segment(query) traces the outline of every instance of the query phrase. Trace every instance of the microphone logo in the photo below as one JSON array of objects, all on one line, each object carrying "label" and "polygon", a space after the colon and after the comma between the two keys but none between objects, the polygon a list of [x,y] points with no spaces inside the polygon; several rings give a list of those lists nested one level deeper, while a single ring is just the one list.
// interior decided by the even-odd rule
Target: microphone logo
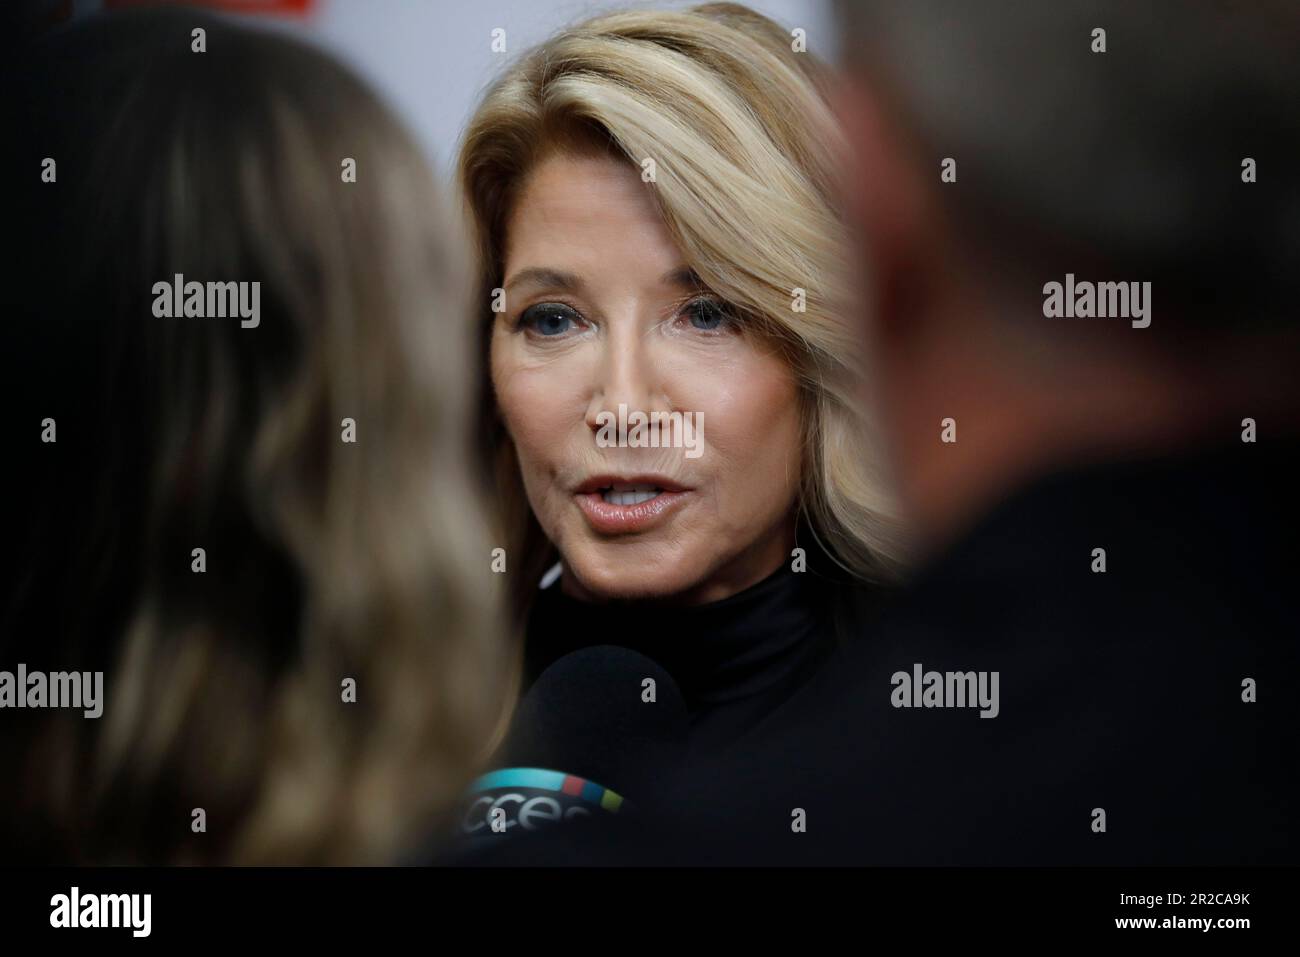
[{"label": "microphone logo", "polygon": [[554,770],[516,767],[492,771],[478,778],[469,789],[472,801],[461,823],[462,834],[473,836],[507,833],[515,826],[530,832],[560,821],[589,817],[594,813],[617,813],[625,801],[621,795],[592,781]]}]

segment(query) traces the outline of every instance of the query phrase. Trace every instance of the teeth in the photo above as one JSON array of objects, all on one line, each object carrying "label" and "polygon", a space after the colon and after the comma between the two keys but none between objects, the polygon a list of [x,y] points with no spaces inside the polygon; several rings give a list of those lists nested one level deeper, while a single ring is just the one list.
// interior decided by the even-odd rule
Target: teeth
[{"label": "teeth", "polygon": [[624,506],[636,505],[650,500],[658,496],[662,490],[651,486],[636,486],[631,489],[623,490],[604,489],[601,493],[603,499],[606,503]]}]

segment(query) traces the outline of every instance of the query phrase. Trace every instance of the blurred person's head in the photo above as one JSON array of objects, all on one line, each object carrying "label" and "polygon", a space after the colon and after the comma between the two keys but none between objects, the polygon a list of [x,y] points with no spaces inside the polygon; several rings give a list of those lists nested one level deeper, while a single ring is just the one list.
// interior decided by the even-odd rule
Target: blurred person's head
[{"label": "blurred person's head", "polygon": [[[502,711],[501,647],[483,511],[472,486],[462,253],[420,152],[391,115],[351,73],[304,46],[188,11],[97,18],[46,40],[10,87],[21,115],[6,177],[17,198],[10,229],[25,243],[7,317],[23,438],[16,440],[19,575],[5,584],[3,669],[104,671],[102,715],[33,710],[5,713],[4,842],[40,859],[105,861],[382,862],[441,821],[489,748]],[[256,322],[233,312],[212,316],[214,283],[261,283]],[[171,289],[179,280],[205,284],[177,310]],[[192,52],[193,29],[206,30],[206,52]]]},{"label": "blurred person's head", "polygon": [[[565,30],[514,64],[488,94],[469,125],[459,169],[478,241],[482,396],[481,439],[496,480],[522,604],[558,551],[566,592],[586,599],[663,598],[690,603],[720,599],[746,588],[789,561],[801,519],[835,559],[862,578],[887,577],[899,557],[890,512],[857,404],[855,332],[843,318],[845,233],[832,198],[836,131],[822,89],[822,67],[773,22],[735,4],[715,4],[680,12],[625,12],[599,17]],[[697,422],[694,448],[651,425],[635,448],[636,415]],[[629,423],[627,444],[611,445],[613,423]]]},{"label": "blurred person's head", "polygon": [[1261,438],[1296,428],[1296,305],[1300,286],[1300,187],[1293,170],[1300,151],[1300,8],[1288,2],[1256,3],[1006,2],[846,0],[838,5],[848,80],[840,111],[848,133],[846,200],[858,228],[873,391],[891,444],[900,496],[925,537],[942,540],[991,501],[1036,473],[1086,460],[1157,454],[1209,443],[1239,441],[1244,418],[1255,418]]}]

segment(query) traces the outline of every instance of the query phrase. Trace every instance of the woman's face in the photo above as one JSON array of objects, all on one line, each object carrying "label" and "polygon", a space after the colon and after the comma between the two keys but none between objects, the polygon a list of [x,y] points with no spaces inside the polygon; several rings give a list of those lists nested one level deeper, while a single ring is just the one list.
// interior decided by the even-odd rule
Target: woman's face
[{"label": "woman's face", "polygon": [[718,600],[758,582],[789,558],[801,461],[801,425],[795,376],[773,345],[741,327],[692,276],[655,206],[653,184],[643,183],[635,166],[609,158],[551,154],[527,178],[507,224],[504,273],[505,311],[498,314],[492,335],[491,370],[497,401],[516,450],[529,502],[540,525],[565,559],[564,590],[585,599],[666,597],[693,603]]}]

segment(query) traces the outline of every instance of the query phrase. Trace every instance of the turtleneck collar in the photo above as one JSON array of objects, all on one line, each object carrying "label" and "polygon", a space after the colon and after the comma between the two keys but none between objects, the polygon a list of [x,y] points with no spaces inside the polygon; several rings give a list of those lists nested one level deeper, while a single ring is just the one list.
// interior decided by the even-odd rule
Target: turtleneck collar
[{"label": "turtleneck collar", "polygon": [[785,565],[762,581],[726,599],[701,605],[677,606],[653,602],[586,603],[563,594],[558,581],[540,590],[529,618],[526,651],[526,681],[530,684],[552,661],[580,648],[608,644],[629,648],[653,659],[672,675],[681,690],[694,720],[702,712],[733,702],[769,694],[784,696],[802,683],[830,651],[830,630],[826,624],[825,583],[815,573],[795,572]]}]

